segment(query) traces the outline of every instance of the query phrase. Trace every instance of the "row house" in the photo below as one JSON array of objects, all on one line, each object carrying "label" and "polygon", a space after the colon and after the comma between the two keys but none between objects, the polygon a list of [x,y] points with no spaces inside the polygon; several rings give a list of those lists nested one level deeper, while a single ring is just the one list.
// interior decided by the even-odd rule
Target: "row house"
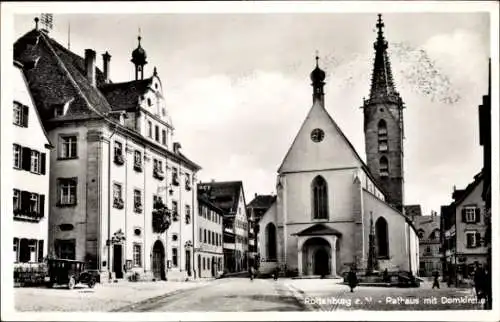
[{"label": "row house", "polygon": [[205,183],[199,183],[199,188],[207,194],[209,201],[224,212],[223,227],[223,242],[224,264],[224,270],[228,272],[238,272],[247,270],[249,257],[248,252],[249,239],[248,236],[249,229],[247,211],[242,181],[236,181],[218,182],[212,181]]},{"label": "row house", "polygon": [[195,238],[195,265],[197,273],[197,277],[202,278],[220,276],[224,271],[223,232],[224,212],[210,201],[206,194],[202,191],[198,190],[198,216],[196,223],[198,234]]},{"label": "row house", "polygon": [[258,242],[258,236],[260,232],[258,223],[260,219],[264,214],[272,205],[276,199],[276,195],[259,195],[255,193],[254,199],[248,204],[247,209],[249,224],[249,257],[250,255],[249,265],[257,267],[260,265],[261,256],[258,251],[259,247]]},{"label": "row house", "polygon": [[440,217],[434,212],[429,216],[413,216],[413,222],[417,230],[419,241],[419,276],[432,276],[436,272],[442,273],[442,267],[441,263],[442,259],[441,234],[441,222]]},{"label": "row house", "polygon": [[196,206],[195,187],[196,174],[200,167],[181,153],[179,143],[173,141],[174,128],[164,101],[162,83],[155,68],[151,77],[144,79],[144,68],[147,63],[140,36],[138,46],[132,53],[132,62],[135,69],[135,80],[114,84],[110,79],[111,55],[107,52],[102,55],[103,71],[96,67],[96,52],[87,48],[84,58],[72,52],[50,37],[47,31],[35,28],[17,40],[14,46],[14,57],[25,64],[24,72],[49,138],[56,146],[50,155],[50,197],[47,202],[51,213],[48,230],[50,255],[60,258],[84,260],[110,278],[123,278],[133,273],[156,279],[184,279],[192,275],[194,258],[193,243],[194,225],[192,215]]},{"label": "row house", "polygon": [[450,205],[441,207],[441,213],[443,226],[442,230],[444,234],[443,239],[443,274],[455,282],[466,278],[470,278],[477,264],[484,266],[486,263],[487,248],[485,246],[485,238],[486,228],[484,212],[484,202],[481,197],[482,190],[484,179],[483,173],[481,172],[474,177],[474,181],[462,190],[454,190],[452,195],[453,201]]},{"label": "row house", "polygon": [[[48,239],[49,207],[48,208],[49,188],[50,156],[51,143],[43,127],[32,97],[28,88],[28,84],[22,72],[23,65],[15,60],[12,69],[13,93],[13,102],[12,109],[2,107],[2,119],[13,120],[10,126],[4,128],[3,138],[11,143],[2,145],[2,156],[12,155],[12,161],[7,163],[2,162],[2,178],[11,177],[8,183],[7,189],[2,191],[2,201],[13,200],[13,203],[5,202],[7,208],[13,219],[13,260],[17,263],[43,262],[47,255]],[[11,149],[12,153],[6,149]],[[10,177],[7,173],[12,173]]]}]

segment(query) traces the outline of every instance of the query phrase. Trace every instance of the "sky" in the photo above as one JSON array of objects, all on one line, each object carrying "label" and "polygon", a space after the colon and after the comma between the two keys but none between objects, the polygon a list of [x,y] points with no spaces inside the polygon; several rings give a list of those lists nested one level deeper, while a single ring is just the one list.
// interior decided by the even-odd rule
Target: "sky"
[{"label": "sky", "polygon": [[[352,143],[361,157],[365,160],[362,105],[363,97],[368,97],[374,51],[376,13],[299,13],[210,14],[55,14],[50,36],[67,47],[69,34],[71,51],[83,56],[86,48],[96,49],[98,67],[102,68],[102,53],[108,50],[112,57],[110,70],[112,82],[133,80],[134,66],[130,61],[132,50],[136,48],[139,29],[142,37],[142,45],[148,56],[144,77],[149,77],[156,66],[163,85],[163,93],[175,128],[174,140],[181,143],[183,153],[202,167],[197,179],[209,181],[243,180],[247,204],[255,195],[275,193],[277,170],[313,103],[309,75],[315,66],[314,57],[318,51],[320,67],[326,72],[325,107]],[[490,25],[488,13],[382,13],[395,84],[405,103],[405,133],[404,152],[405,204],[421,204],[424,216],[450,202],[453,188],[463,189],[482,168],[482,148],[479,144],[478,106],[487,92],[488,60],[490,53]],[[15,40],[33,28],[35,14],[14,16],[14,34]]]}]

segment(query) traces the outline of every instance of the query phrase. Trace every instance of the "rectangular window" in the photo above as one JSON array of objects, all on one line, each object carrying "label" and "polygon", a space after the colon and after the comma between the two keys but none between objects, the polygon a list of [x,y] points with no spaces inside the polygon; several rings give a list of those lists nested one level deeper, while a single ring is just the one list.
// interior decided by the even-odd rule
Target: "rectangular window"
[{"label": "rectangular window", "polygon": [[186,224],[190,224],[191,220],[190,205],[185,205],[185,222]]},{"label": "rectangular window", "polygon": [[172,169],[172,184],[175,185],[179,185],[178,178],[178,174],[177,169],[178,168],[174,167]]},{"label": "rectangular window", "polygon": [[39,213],[39,195],[35,193],[31,193],[30,200],[29,209],[30,213]]},{"label": "rectangular window", "polygon": [[172,201],[172,219],[173,221],[177,221],[178,219],[178,205],[177,201],[173,200]]},{"label": "rectangular window", "polygon": [[208,237],[208,244],[211,244],[211,232],[209,231],[207,231]]},{"label": "rectangular window", "polygon": [[133,265],[136,267],[142,267],[142,257],[141,244],[134,243],[133,246]]},{"label": "rectangular window", "polygon": [[135,149],[134,156],[134,168],[137,172],[138,171],[142,170],[142,153],[140,151],[136,150]]},{"label": "rectangular window", "polygon": [[164,130],[162,130],[162,144],[165,145],[167,144],[166,131]]},{"label": "rectangular window", "polygon": [[191,179],[190,174],[186,173],[185,176],[186,176],[185,183],[185,189],[189,191],[190,189],[191,191]]},{"label": "rectangular window", "polygon": [[477,243],[478,241],[476,239],[476,232],[468,231],[470,232],[466,232],[466,247],[468,248],[472,248],[477,247]]},{"label": "rectangular window", "polygon": [[59,204],[62,205],[76,205],[77,197],[77,179],[75,178],[63,178],[59,179]]},{"label": "rectangular window", "polygon": [[38,151],[32,150],[31,151],[31,156],[30,171],[35,173],[39,173],[40,171],[40,154]]},{"label": "rectangular window", "polygon": [[172,248],[172,263],[173,267],[177,267],[178,265],[178,252],[177,248]]},{"label": "rectangular window", "polygon": [[142,211],[142,200],[141,191],[137,189],[134,189],[134,211],[137,213],[141,213]]},{"label": "rectangular window", "polygon": [[23,127],[28,127],[28,117],[29,107],[23,105],[18,102],[14,102],[13,109],[13,123],[16,125]]},{"label": "rectangular window", "polygon": [[117,141],[115,141],[114,151],[115,155],[116,156],[121,156],[122,154],[122,143]]},{"label": "rectangular window", "polygon": [[60,139],[60,153],[59,157],[63,159],[67,159],[76,158],[77,156],[77,136],[75,135],[70,135],[68,136],[61,136]]},{"label": "rectangular window", "polygon": [[204,237],[203,242],[206,243],[207,241],[207,232],[205,228],[204,231]]},{"label": "rectangular window", "polygon": [[199,228],[199,237],[200,243],[203,239],[203,232],[202,228]]},{"label": "rectangular window", "polygon": [[117,183],[114,183],[113,186],[113,207],[120,209],[122,209],[124,206],[124,202],[122,196],[122,185]]},{"label": "rectangular window", "polygon": [[13,210],[15,211],[21,209],[21,199],[20,190],[14,189],[13,192]]},{"label": "rectangular window", "polygon": [[150,121],[148,121],[148,137],[152,138],[152,122]]},{"label": "rectangular window", "polygon": [[155,139],[158,143],[160,139],[159,136],[159,128],[157,124],[155,127]]},{"label": "rectangular window", "polygon": [[22,167],[22,149],[20,145],[14,144],[13,145],[14,163],[14,168],[21,169]]},{"label": "rectangular window", "polygon": [[476,221],[475,207],[466,207],[465,210],[466,222],[471,223],[477,222]]}]

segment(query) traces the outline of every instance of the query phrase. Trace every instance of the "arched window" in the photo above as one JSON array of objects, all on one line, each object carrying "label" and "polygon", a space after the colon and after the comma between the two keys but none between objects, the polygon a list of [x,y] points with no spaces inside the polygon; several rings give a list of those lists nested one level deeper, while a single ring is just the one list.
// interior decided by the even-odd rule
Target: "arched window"
[{"label": "arched window", "polygon": [[389,167],[387,158],[384,156],[382,156],[379,162],[380,176],[385,177],[389,175]]},{"label": "arched window", "polygon": [[418,232],[418,236],[419,238],[423,238],[424,234],[424,231],[421,229],[419,229]]},{"label": "arched window", "polygon": [[429,237],[429,239],[433,240],[434,239],[439,239],[440,235],[439,236],[439,231],[440,230],[436,229],[432,231]]},{"label": "arched window", "polygon": [[270,260],[276,260],[276,228],[274,224],[273,223],[269,223],[266,227],[266,235],[267,259]]},{"label": "arched window", "polygon": [[313,207],[312,206],[313,214],[313,219],[328,219],[328,194],[327,183],[322,176],[318,176],[313,180],[312,185]]},{"label": "arched window", "polygon": [[378,137],[379,147],[379,151],[386,151],[388,150],[387,139],[387,125],[385,121],[386,120],[381,119],[378,124]]},{"label": "arched window", "polygon": [[380,258],[389,258],[389,248],[388,250],[389,245],[388,230],[388,226],[387,222],[383,217],[379,217],[376,222],[375,225],[375,233],[377,252],[377,256]]}]

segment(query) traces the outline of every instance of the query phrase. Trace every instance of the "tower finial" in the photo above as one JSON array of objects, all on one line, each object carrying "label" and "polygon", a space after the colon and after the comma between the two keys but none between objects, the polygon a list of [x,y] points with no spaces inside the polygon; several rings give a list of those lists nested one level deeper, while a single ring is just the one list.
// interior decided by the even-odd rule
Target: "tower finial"
[{"label": "tower finial", "polygon": [[385,25],[382,20],[382,14],[378,14],[378,20],[376,26],[378,30],[378,36],[379,38],[383,38],[383,29]]},{"label": "tower finial", "polygon": [[139,26],[138,31],[138,39],[137,37],[138,41],[139,46],[140,46],[141,38],[142,40],[141,33],[141,29]]},{"label": "tower finial", "polygon": [[35,29],[38,30],[38,26],[39,18],[37,17],[34,18],[35,24]]},{"label": "tower finial", "polygon": [[319,60],[319,52],[320,51],[316,50],[316,57],[315,55],[316,63],[316,67],[320,68],[319,67],[319,62],[318,64]]}]

